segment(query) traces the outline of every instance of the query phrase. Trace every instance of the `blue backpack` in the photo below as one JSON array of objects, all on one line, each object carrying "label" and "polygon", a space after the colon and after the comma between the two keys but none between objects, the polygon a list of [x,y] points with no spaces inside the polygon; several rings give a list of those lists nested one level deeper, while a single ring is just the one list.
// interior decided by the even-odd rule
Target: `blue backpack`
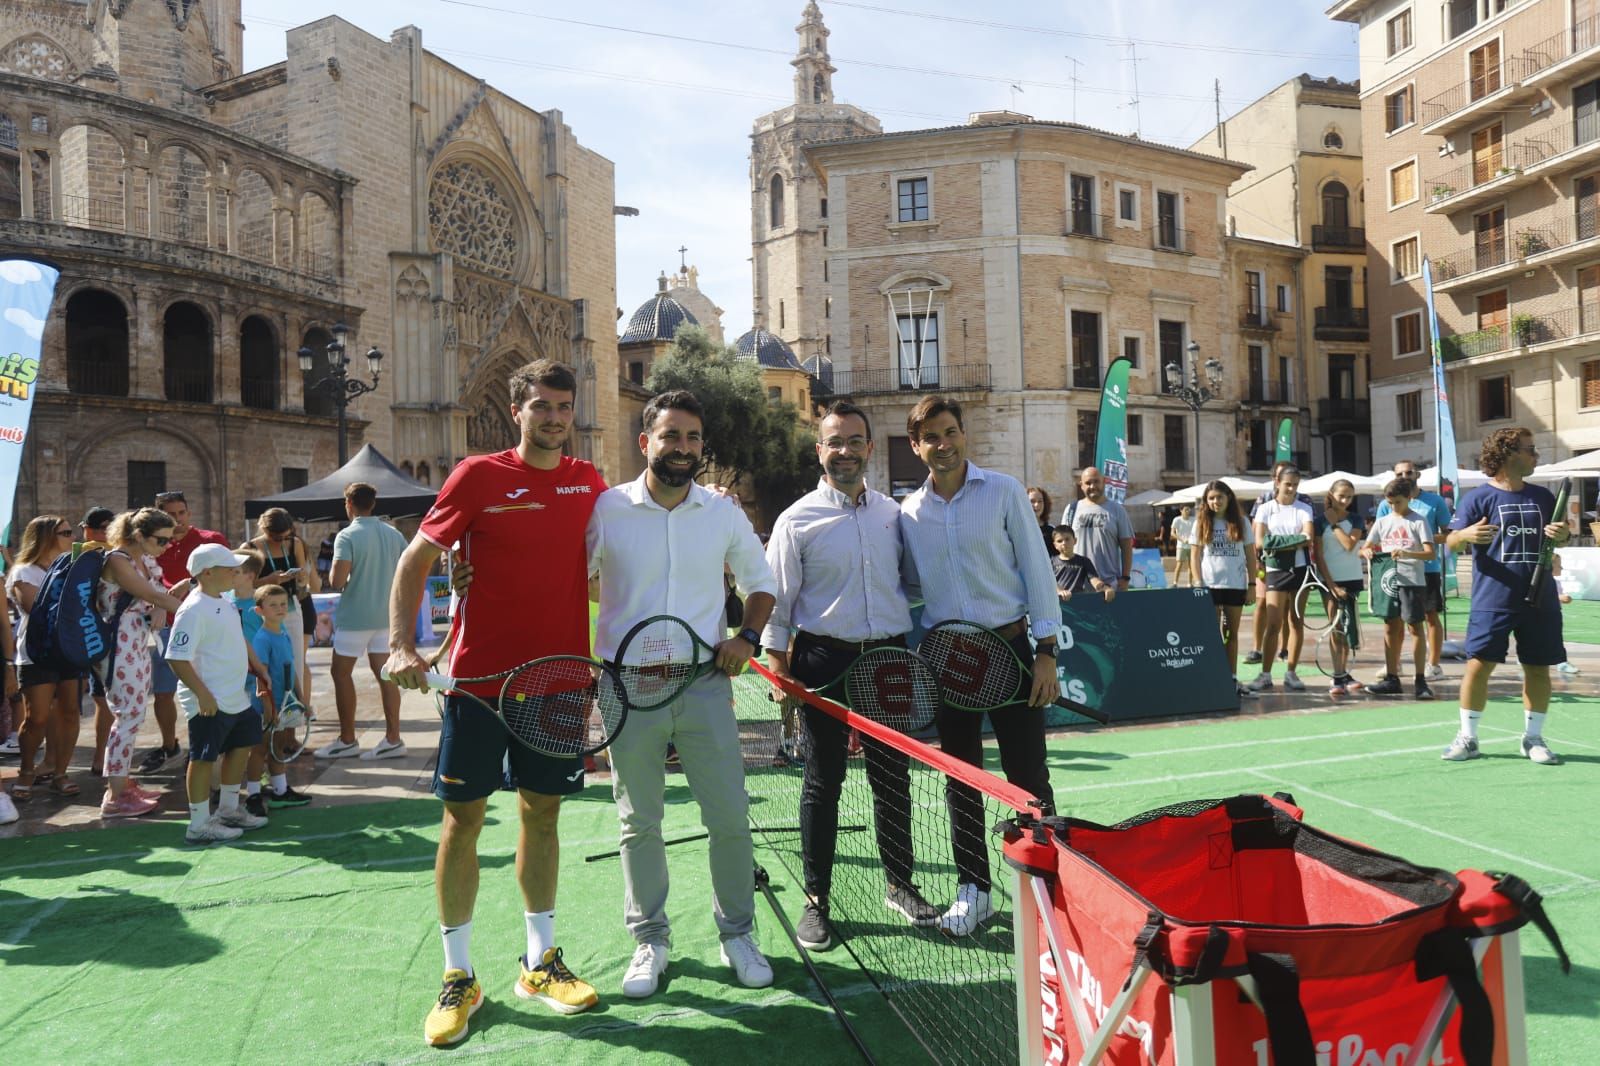
[{"label": "blue backpack", "polygon": [[37,663],[54,659],[83,670],[91,668],[109,656],[114,649],[116,632],[121,616],[133,599],[130,593],[120,592],[110,619],[102,619],[95,609],[95,591],[102,574],[107,553],[102,549],[88,549],[74,558],[66,554],[58,558],[46,573],[28,620],[26,645],[30,660]]}]

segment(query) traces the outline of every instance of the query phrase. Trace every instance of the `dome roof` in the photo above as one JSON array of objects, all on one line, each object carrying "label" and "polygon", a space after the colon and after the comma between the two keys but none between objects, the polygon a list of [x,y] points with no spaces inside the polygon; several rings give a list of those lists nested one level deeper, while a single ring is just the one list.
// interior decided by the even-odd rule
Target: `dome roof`
[{"label": "dome roof", "polygon": [[741,357],[755,359],[762,367],[776,369],[803,370],[793,351],[783,340],[761,327],[757,327],[741,335],[735,342],[736,349]]},{"label": "dome roof", "polygon": [[670,341],[681,324],[699,325],[698,319],[686,308],[677,301],[663,292],[659,292],[640,306],[632,316],[624,333],[619,339],[618,344],[655,341]]},{"label": "dome roof", "polygon": [[816,382],[822,393],[831,394],[833,387],[833,364],[831,358],[820,354],[803,361],[803,368]]}]

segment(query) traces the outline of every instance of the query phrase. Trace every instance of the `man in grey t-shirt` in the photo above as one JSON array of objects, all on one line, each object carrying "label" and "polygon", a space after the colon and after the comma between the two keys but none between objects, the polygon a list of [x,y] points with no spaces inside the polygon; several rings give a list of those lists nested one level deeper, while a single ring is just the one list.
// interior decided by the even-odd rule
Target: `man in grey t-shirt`
[{"label": "man in grey t-shirt", "polygon": [[1085,467],[1078,478],[1082,498],[1068,505],[1063,514],[1062,523],[1072,527],[1077,537],[1077,553],[1088,557],[1102,579],[1109,582],[1116,579],[1118,590],[1127,590],[1132,567],[1133,533],[1130,521],[1121,503],[1105,498],[1103,477],[1098,467]]}]

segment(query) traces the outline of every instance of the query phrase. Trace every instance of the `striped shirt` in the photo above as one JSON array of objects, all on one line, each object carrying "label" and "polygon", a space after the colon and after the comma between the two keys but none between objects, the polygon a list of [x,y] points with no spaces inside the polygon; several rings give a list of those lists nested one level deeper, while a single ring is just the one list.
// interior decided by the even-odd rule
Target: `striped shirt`
[{"label": "striped shirt", "polygon": [[1034,638],[1055,638],[1062,622],[1053,571],[1038,532],[1038,524],[1021,483],[1008,475],[983,469],[968,460],[964,484],[948,502],[933,490],[931,478],[902,502],[901,526],[907,552],[907,588],[915,598],[920,592],[925,604],[921,622],[925,628],[947,620],[963,620],[995,629],[1028,615]]},{"label": "striped shirt", "polygon": [[792,629],[855,643],[901,635],[913,628],[902,582],[902,545],[899,507],[888,497],[867,487],[857,502],[824,481],[789,507],[776,519],[766,556],[777,582],[776,603],[763,635],[763,646],[787,652]]}]

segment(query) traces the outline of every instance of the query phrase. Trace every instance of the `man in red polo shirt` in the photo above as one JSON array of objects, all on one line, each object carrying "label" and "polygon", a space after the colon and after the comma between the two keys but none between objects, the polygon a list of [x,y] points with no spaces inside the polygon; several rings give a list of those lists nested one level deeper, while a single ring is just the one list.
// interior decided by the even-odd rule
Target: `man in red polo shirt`
[{"label": "man in red polo shirt", "polygon": [[[140,774],[154,774],[175,763],[183,755],[176,733],[177,704],[176,697],[177,679],[163,655],[170,633],[170,617],[159,633],[159,647],[152,651],[154,714],[161,736],[161,746],[146,753],[138,767]],[[189,557],[200,545],[209,543],[227,546],[228,542],[223,534],[193,526],[184,491],[158,492],[154,504],[174,521],[173,539],[158,559],[168,589],[181,584],[187,588],[190,578],[187,568]]]},{"label": "man in red polo shirt", "polygon": [[[473,568],[473,584],[459,605],[448,673],[459,678],[491,675],[544,655],[589,655],[588,596],[585,533],[596,499],[607,487],[593,464],[561,454],[573,423],[576,380],[569,366],[541,359],[512,373],[510,411],[522,434],[516,449],[468,458],[453,468],[417,535],[399,561],[391,595],[389,676],[403,689],[425,689],[425,663],[415,650],[414,625],[428,572],[443,553],[459,544],[461,558]],[[453,693],[445,703],[433,789],[445,806],[435,870],[445,961],[443,986],[425,1024],[425,1041],[435,1046],[457,1043],[467,1035],[468,1018],[482,1004],[483,992],[470,960],[470,938],[478,879],[476,848],[489,796],[500,787],[506,757],[519,794],[520,830],[516,867],[525,904],[527,946],[515,992],[569,1015],[595,1005],[596,991],[567,968],[553,934],[559,851],[557,824],[561,797],[582,790],[584,760],[543,756],[512,740],[495,715],[469,697]],[[467,688],[480,698],[494,700],[501,686],[496,682]]]}]

